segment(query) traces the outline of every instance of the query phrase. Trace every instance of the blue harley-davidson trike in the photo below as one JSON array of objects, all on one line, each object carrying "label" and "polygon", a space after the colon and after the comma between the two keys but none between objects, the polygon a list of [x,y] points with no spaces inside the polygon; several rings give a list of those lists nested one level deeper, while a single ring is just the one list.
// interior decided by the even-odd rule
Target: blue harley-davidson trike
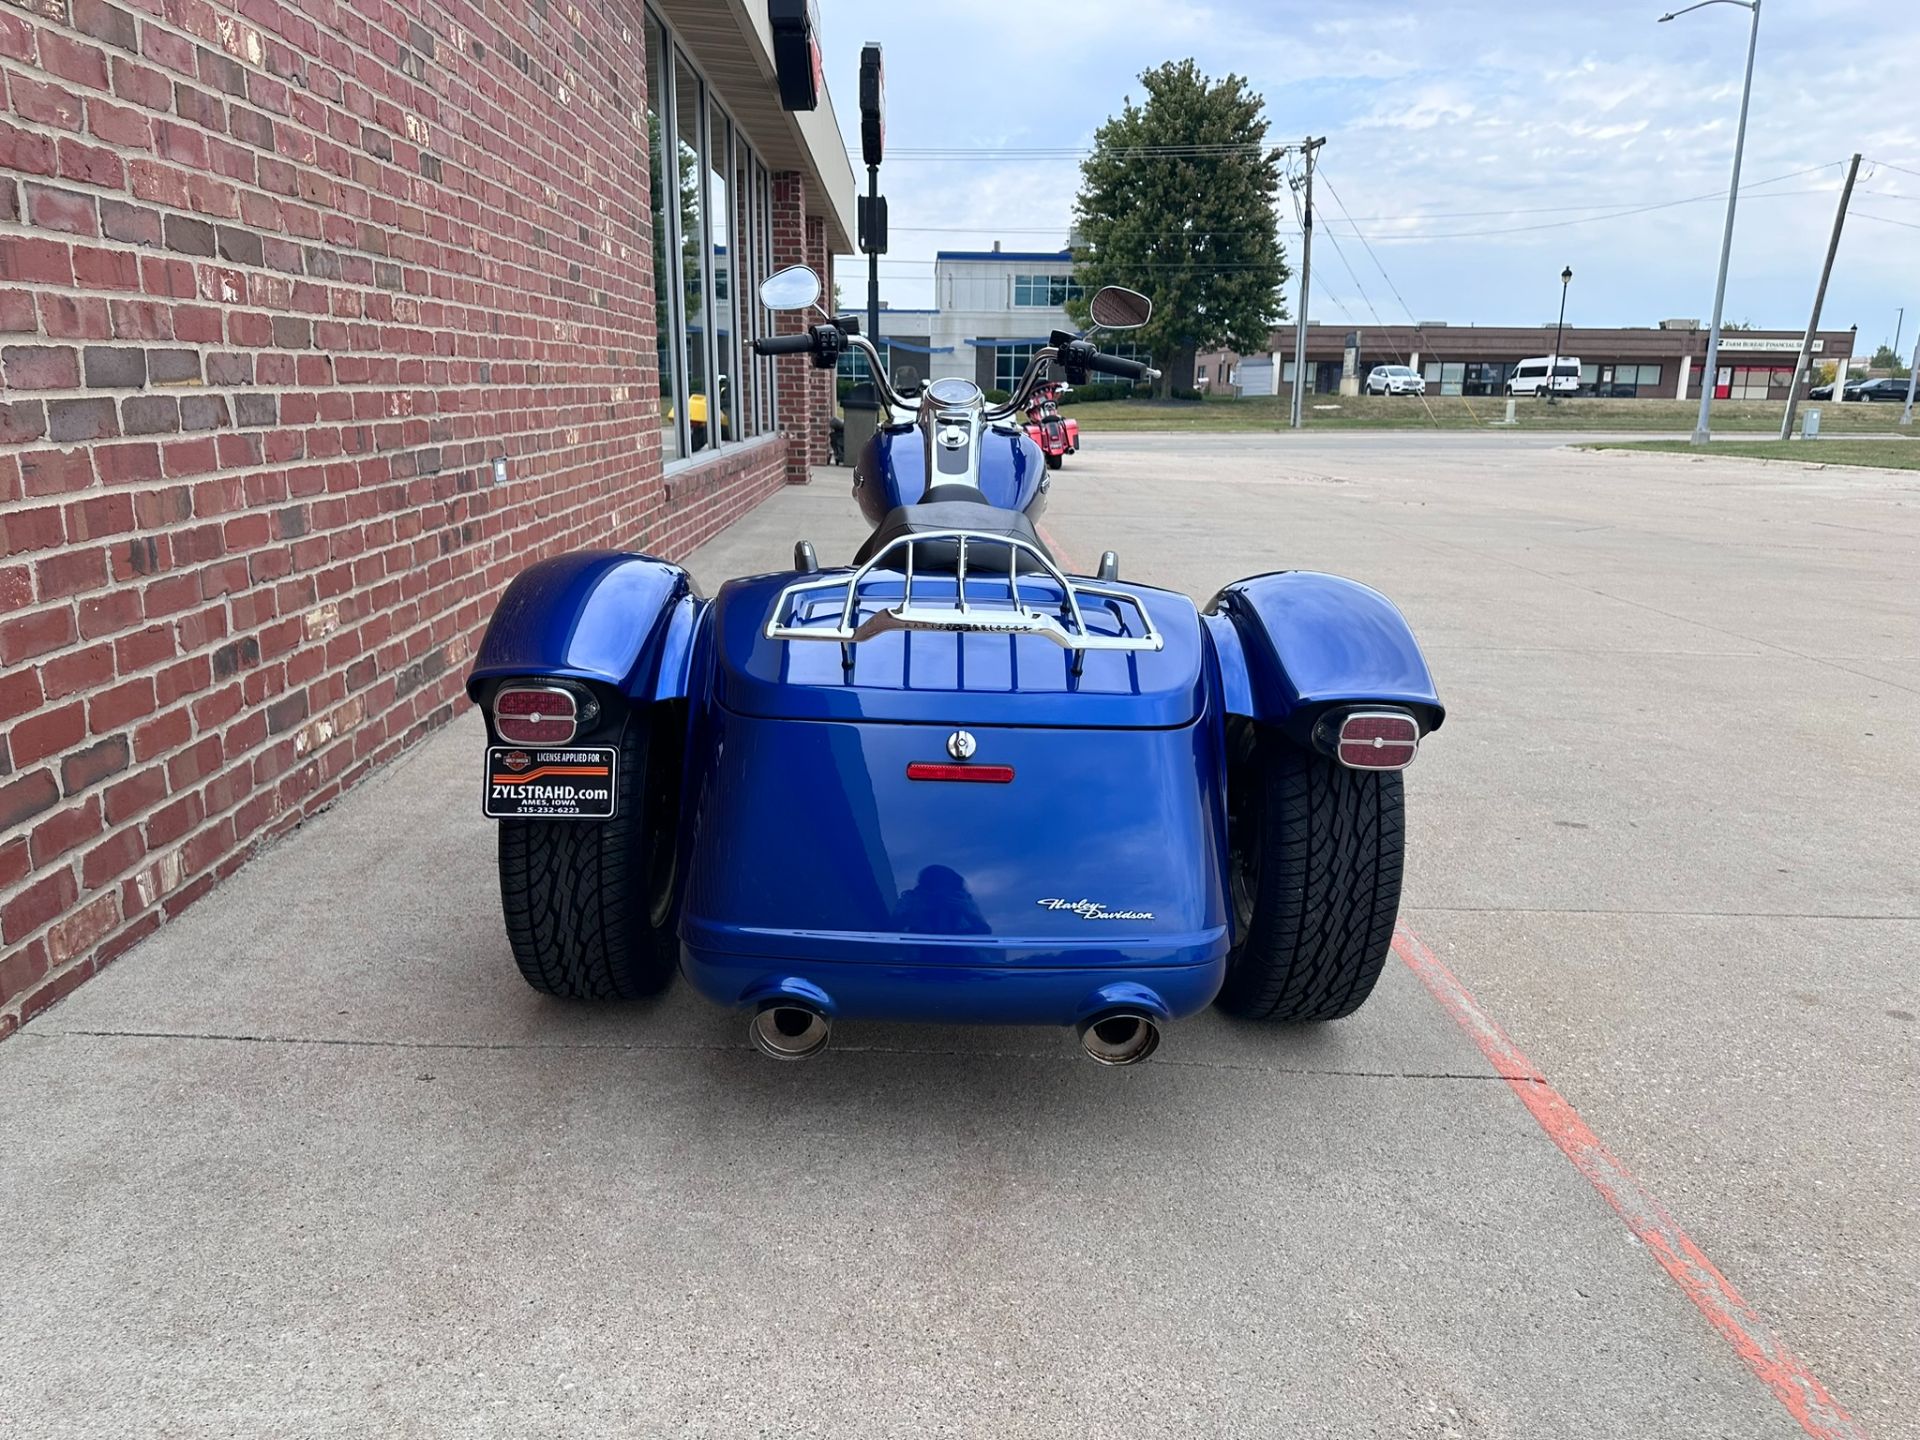
[{"label": "blue harley-davidson trike", "polygon": [[[1444,714],[1419,647],[1393,604],[1357,582],[1298,570],[1230,583],[1202,611],[1185,595],[1122,581],[1110,551],[1092,576],[1068,575],[1034,528],[1049,485],[1044,458],[1015,416],[1052,369],[1080,384],[1092,373],[1151,379],[1142,363],[1099,352],[1093,336],[1145,322],[1147,298],[1112,287],[1093,297],[1091,330],[1053,335],[1007,402],[992,405],[972,381],[946,377],[902,396],[856,322],[832,318],[755,346],[831,368],[849,345],[866,354],[889,419],[858,457],[853,489],[873,531],[848,565],[824,567],[801,541],[792,571],[734,579],[705,599],[679,566],[639,554],[583,551],[531,565],[503,595],[467,685],[488,723],[484,810],[499,821],[499,874],[507,933],[521,973],[541,993],[585,1000],[657,993],[679,972],[711,1000],[747,1011],[753,1042],[781,1059],[819,1053],[836,1018],[1071,1025],[1094,1060],[1127,1065],[1154,1052],[1164,1025],[1211,1005],[1252,1020],[1327,1021],[1354,1012],[1377,982],[1396,919],[1403,855],[1402,771]],[[813,308],[820,281],[799,268],[769,278],[761,298],[776,311]]]}]

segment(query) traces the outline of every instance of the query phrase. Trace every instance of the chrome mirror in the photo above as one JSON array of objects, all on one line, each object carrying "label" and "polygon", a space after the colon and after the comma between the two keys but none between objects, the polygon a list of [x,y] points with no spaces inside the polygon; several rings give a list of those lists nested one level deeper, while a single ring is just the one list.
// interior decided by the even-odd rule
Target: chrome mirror
[{"label": "chrome mirror", "polygon": [[1151,316],[1152,303],[1148,297],[1137,292],[1117,286],[1107,286],[1098,291],[1090,301],[1089,312],[1095,325],[1106,330],[1132,330],[1144,326]]},{"label": "chrome mirror", "polygon": [[780,271],[768,277],[759,288],[760,301],[768,310],[781,311],[802,310],[813,306],[819,299],[822,287],[818,275],[807,266],[795,266]]}]

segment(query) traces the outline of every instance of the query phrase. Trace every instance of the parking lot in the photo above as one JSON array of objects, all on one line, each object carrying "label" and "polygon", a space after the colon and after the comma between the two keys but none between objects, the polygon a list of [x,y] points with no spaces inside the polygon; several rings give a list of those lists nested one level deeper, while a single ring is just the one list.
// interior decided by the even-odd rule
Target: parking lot
[{"label": "parking lot", "polygon": [[[1739,1335],[1783,1342],[1868,1435],[1919,1435],[1920,1014],[1920,476],[1568,449],[1557,438],[1399,434],[1094,437],[1056,479],[1046,527],[1081,568],[1112,547],[1126,576],[1206,595],[1240,574],[1305,567],[1353,575],[1395,598],[1423,641],[1451,715],[1410,772],[1404,955],[1436,957],[1750,1308],[1728,1333],[1675,1280],[1515,1091],[1460,1019],[1399,959],[1357,1017],[1320,1030],[1263,1029],[1208,1015],[1172,1028],[1154,1061],[1121,1071],[1089,1064],[1069,1033],[842,1025],[820,1060],[779,1067],[750,1049],[741,1020],[677,990],[658,1003],[580,1010],[535,997],[515,974],[501,930],[470,715],[364,785],[0,1048],[0,1415],[32,1415],[34,1435],[676,1435],[1789,1437],[1820,1433],[1741,1357]],[[702,581],[781,566],[800,535],[839,559],[861,535],[842,470],[764,505],[696,558]]]}]

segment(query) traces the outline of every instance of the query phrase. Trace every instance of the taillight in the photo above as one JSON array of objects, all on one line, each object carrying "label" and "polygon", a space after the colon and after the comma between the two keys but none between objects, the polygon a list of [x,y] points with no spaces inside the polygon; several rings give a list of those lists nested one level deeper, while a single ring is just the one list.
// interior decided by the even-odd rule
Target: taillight
[{"label": "taillight", "polygon": [[1353,712],[1342,719],[1337,733],[1336,754],[1340,762],[1350,768],[1365,770],[1401,770],[1411,763],[1417,751],[1419,736],[1418,725],[1412,716],[1399,712]]},{"label": "taillight", "polygon": [[909,780],[985,783],[1010,783],[1014,777],[1014,770],[1012,766],[980,764],[954,764],[930,762],[912,762],[906,767]]},{"label": "taillight", "polygon": [[577,699],[570,691],[550,686],[509,686],[498,691],[493,703],[494,728],[501,738],[515,744],[542,746],[566,745],[574,739],[579,719]]}]

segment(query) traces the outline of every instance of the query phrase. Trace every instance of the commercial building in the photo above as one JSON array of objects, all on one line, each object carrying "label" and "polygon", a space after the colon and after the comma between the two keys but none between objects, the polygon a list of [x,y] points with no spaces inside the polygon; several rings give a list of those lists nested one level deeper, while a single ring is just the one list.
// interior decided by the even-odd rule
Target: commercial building
[{"label": "commercial building", "polygon": [[[989,390],[1011,391],[1031,359],[1057,329],[1076,329],[1064,306],[1081,292],[1073,276],[1073,251],[1005,251],[997,244],[988,251],[941,251],[936,254],[934,275],[937,306],[930,309],[882,310],[879,342],[896,379],[903,368],[920,378],[964,377]],[[864,376],[864,358],[850,356],[843,364],[842,375]],[[1118,342],[1104,347],[1116,353],[1134,355],[1133,347]]]},{"label": "commercial building", "polygon": [[0,374],[0,1037],[188,905],[246,858],[459,710],[463,675],[502,587],[533,560],[572,548],[634,548],[676,557],[827,454],[832,377],[752,357],[753,336],[803,321],[760,311],[755,286],[769,270],[850,251],[854,182],[830,100],[798,114],[780,108],[765,0],[579,0],[564,6],[332,0],[325,4],[75,2],[0,8]]},{"label": "commercial building", "polygon": [[[1409,364],[1425,376],[1429,395],[1500,396],[1514,368],[1524,359],[1547,356],[1554,351],[1555,326],[1487,327],[1430,322],[1414,326],[1353,327],[1312,324],[1307,331],[1308,390],[1316,394],[1339,394],[1344,377],[1351,391],[1376,364]],[[1670,320],[1654,326],[1617,328],[1565,327],[1558,353],[1581,360],[1583,393],[1618,398],[1698,399],[1708,340],[1708,330],[1695,320]],[[1723,331],[1715,392],[1717,399],[1785,400],[1804,333],[1798,330]],[[1291,392],[1294,378],[1294,331],[1275,330],[1270,351],[1254,357],[1215,351],[1198,357],[1194,381],[1199,388],[1268,395]],[[1818,332],[1812,355],[1814,365],[1850,358],[1854,335],[1849,329]]]}]

